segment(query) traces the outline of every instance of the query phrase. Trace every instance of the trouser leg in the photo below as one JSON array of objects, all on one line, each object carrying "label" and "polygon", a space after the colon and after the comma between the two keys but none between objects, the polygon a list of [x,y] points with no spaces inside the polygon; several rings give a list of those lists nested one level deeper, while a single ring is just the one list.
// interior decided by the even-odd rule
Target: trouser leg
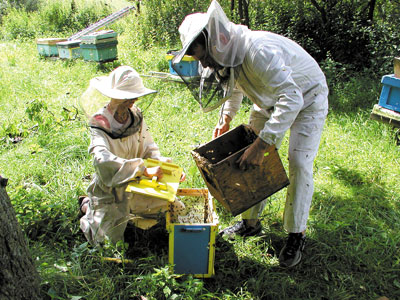
[{"label": "trouser leg", "polygon": [[[325,119],[327,114],[327,108],[315,108],[312,106],[300,113],[293,124],[290,130],[289,153],[289,176],[290,184],[287,190],[287,196],[284,214],[284,226],[287,231],[292,232],[300,232],[305,230],[313,193],[313,163],[317,153]],[[249,124],[254,128],[257,133],[263,128],[265,123],[270,118],[269,112],[252,110],[250,116]],[[266,205],[266,199],[243,212],[242,219],[258,219]],[[282,139],[275,145],[278,150],[282,143]],[[322,94],[317,97],[324,97]]]},{"label": "trouser leg", "polygon": [[85,215],[81,218],[80,222],[81,228],[89,242],[95,244],[100,243],[107,239],[114,244],[123,239],[123,235],[128,221],[127,216],[129,214],[127,203],[120,203],[102,204],[94,205],[91,203],[88,208]]},{"label": "trouser leg", "polygon": [[287,194],[284,215],[284,227],[287,231],[295,233],[305,231],[314,190],[313,175],[313,165],[319,146],[321,136],[326,115],[326,110],[316,112],[311,109],[308,111],[301,112],[293,124],[290,130],[289,151],[289,178],[290,184],[287,189]]},{"label": "trouser leg", "polygon": [[[257,111],[256,112],[253,108],[250,113],[249,124],[255,131],[258,134],[263,127],[264,127],[265,123],[269,118],[269,113]],[[261,214],[265,208],[267,199],[264,199],[264,200],[253,206],[244,212],[242,214],[242,219],[258,219]],[[281,140],[276,144],[278,145],[275,145],[277,149],[280,147],[282,140]]]}]

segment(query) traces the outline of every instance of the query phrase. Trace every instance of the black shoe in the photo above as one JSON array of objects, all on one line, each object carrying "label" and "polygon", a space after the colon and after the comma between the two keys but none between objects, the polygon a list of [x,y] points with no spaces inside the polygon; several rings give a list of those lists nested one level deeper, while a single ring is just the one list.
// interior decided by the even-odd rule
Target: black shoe
[{"label": "black shoe", "polygon": [[81,219],[85,214],[82,210],[83,206],[89,203],[90,200],[89,199],[87,196],[79,196],[78,199],[79,210],[78,215],[78,219]]},{"label": "black shoe", "polygon": [[289,233],[288,239],[286,244],[280,253],[279,258],[280,265],[283,267],[292,267],[300,263],[302,257],[302,253],[304,249],[306,236],[301,233]]},{"label": "black shoe", "polygon": [[231,226],[226,228],[219,233],[220,235],[224,236],[228,236],[229,239],[234,239],[235,236],[238,235],[243,237],[252,236],[256,235],[260,233],[262,229],[260,221],[258,219],[255,226],[249,226],[247,220],[242,220]]}]

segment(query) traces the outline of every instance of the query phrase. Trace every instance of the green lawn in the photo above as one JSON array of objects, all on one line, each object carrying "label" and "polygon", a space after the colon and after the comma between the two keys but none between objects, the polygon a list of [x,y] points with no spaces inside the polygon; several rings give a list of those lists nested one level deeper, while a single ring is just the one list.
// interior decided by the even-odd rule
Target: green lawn
[{"label": "green lawn", "polygon": [[[298,267],[288,270],[279,267],[277,253],[283,245],[285,236],[282,226],[285,189],[273,195],[263,214],[262,220],[264,235],[243,240],[239,238],[233,242],[221,240],[216,244],[215,275],[212,279],[196,279],[191,276],[178,276],[168,273],[168,251],[166,237],[161,231],[139,236],[134,246],[133,264],[118,264],[105,262],[100,258],[118,254],[118,249],[110,246],[100,249],[89,248],[79,230],[76,197],[84,193],[93,172],[91,159],[87,153],[89,137],[85,118],[77,105],[77,101],[92,77],[105,74],[120,64],[130,65],[144,75],[152,71],[169,71],[165,56],[167,49],[158,48],[145,51],[134,49],[120,36],[118,61],[101,65],[80,60],[68,61],[38,58],[35,42],[0,43],[0,174],[9,179],[8,192],[20,223],[28,238],[30,248],[41,278],[43,294],[49,299],[138,299],[139,294],[151,299],[374,299],[384,296],[393,299],[400,299],[400,148],[396,145],[394,128],[369,119],[369,113],[378,100],[380,89],[379,79],[361,77],[338,83],[331,90],[331,106],[315,165],[315,193],[309,221],[308,238],[304,259]],[[184,168],[188,178],[181,187],[206,187],[189,152],[197,145],[208,142],[218,118],[218,111],[203,114],[183,85],[143,76],[145,85],[158,90],[158,94],[138,104],[144,109],[145,118],[162,153]],[[235,219],[218,204],[217,208],[221,228],[233,223]],[[232,124],[236,126],[247,122],[249,105],[245,103]],[[279,150],[283,163],[287,167],[287,139]]]}]

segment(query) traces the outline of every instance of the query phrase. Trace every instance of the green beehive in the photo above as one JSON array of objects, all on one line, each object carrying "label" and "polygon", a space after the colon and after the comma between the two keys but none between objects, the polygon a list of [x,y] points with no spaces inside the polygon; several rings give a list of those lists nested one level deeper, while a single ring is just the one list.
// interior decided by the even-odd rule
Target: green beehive
[{"label": "green beehive", "polygon": [[117,33],[112,30],[104,30],[96,32],[95,32],[81,37],[81,42],[84,44],[96,44],[113,41],[117,40]]},{"label": "green beehive", "polygon": [[116,60],[117,58],[117,47],[118,41],[115,40],[110,42],[97,44],[89,44],[81,43],[80,46],[82,56],[85,61],[93,61],[102,62]]},{"label": "green beehive", "polygon": [[53,56],[56,57],[59,55],[57,45],[57,43],[66,41],[66,39],[60,38],[45,38],[41,39],[37,39],[37,47],[39,55],[49,57]]},{"label": "green beehive", "polygon": [[81,37],[81,41],[80,45],[82,57],[83,57],[85,61],[95,61],[100,62],[111,61],[117,59],[117,43],[118,45],[117,37],[117,33],[112,30],[101,30],[103,31],[94,32],[87,35]]},{"label": "green beehive", "polygon": [[57,43],[58,53],[60,58],[68,59],[72,59],[81,57],[80,40],[76,40],[72,41],[68,41],[62,42]]}]

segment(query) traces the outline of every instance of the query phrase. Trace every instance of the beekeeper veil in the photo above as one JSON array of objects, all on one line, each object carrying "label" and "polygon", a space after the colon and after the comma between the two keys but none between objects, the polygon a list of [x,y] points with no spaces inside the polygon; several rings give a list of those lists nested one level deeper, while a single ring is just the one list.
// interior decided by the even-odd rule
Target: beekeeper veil
[{"label": "beekeeper veil", "polygon": [[[171,63],[172,67],[180,76],[192,93],[194,97],[199,103],[204,112],[210,111],[218,107],[232,95],[235,83],[234,67],[242,64],[245,54],[246,44],[247,40],[246,35],[249,29],[245,26],[235,24],[230,22],[218,2],[214,0],[206,13],[196,13],[186,16],[179,29],[180,37],[183,45],[182,50],[176,53]],[[218,66],[203,68],[199,62],[199,76],[186,76],[178,65],[190,48],[192,44],[197,38],[203,36],[206,45],[204,45],[206,53]]]},{"label": "beekeeper veil", "polygon": [[79,100],[82,108],[89,120],[89,127],[99,129],[107,133],[113,139],[126,137],[135,134],[141,128],[143,117],[140,109],[134,105],[130,108],[122,109],[126,122],[120,123],[118,119],[120,113],[118,109],[120,105],[127,101],[131,101],[150,94],[156,93],[156,91],[144,87],[142,80],[136,70],[128,66],[120,66],[114,70],[107,76],[96,77],[90,80],[90,85]]}]

